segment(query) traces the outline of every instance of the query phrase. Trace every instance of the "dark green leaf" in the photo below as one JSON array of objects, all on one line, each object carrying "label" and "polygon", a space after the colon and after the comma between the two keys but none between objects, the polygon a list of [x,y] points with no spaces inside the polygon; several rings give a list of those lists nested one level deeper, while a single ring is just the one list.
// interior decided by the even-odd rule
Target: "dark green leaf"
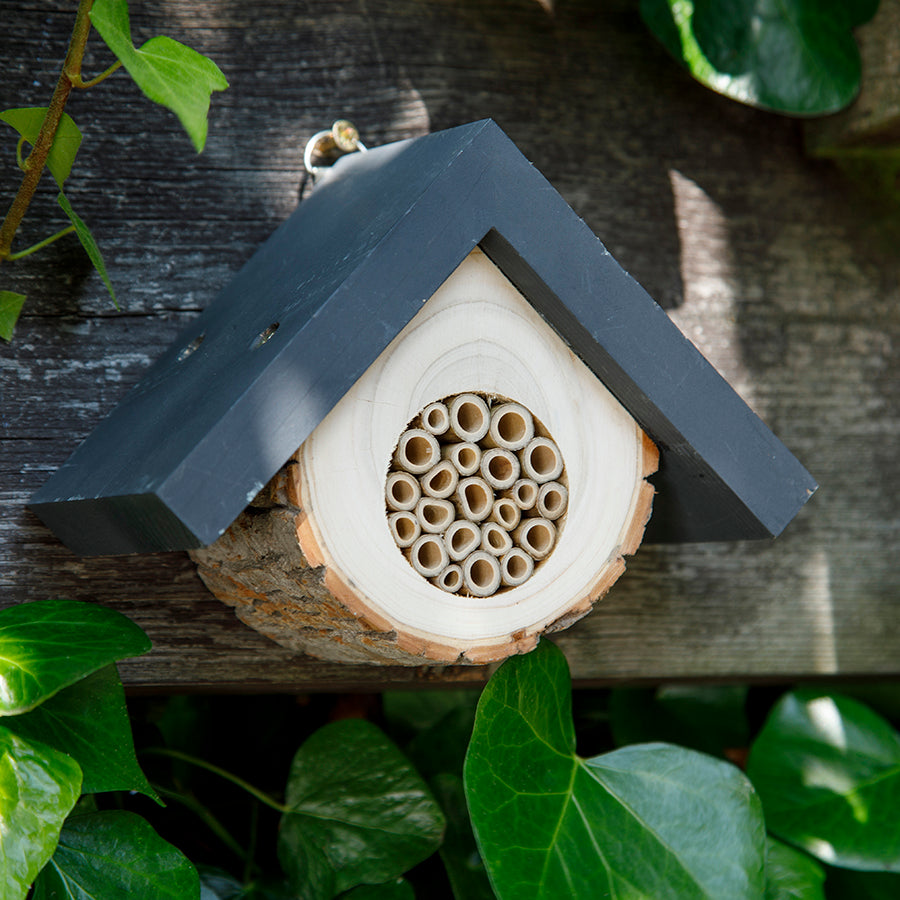
[{"label": "dark green leaf", "polygon": [[26,739],[39,741],[71,756],[77,761],[83,772],[82,792],[87,793],[122,790],[140,792],[158,801],[158,797],[137,763],[123,689],[114,665],[110,665],[59,692],[31,712],[8,720],[10,729]]},{"label": "dark green leaf", "polygon": [[717,900],[757,900],[764,892],[765,833],[759,802],[748,780],[733,766],[692,751],[663,744],[633,746],[586,760],[575,755],[569,675],[564,655],[545,640],[533,653],[505,661],[483,692],[465,765],[466,795],[474,829],[495,893],[503,900],[540,898],[617,896]]},{"label": "dark green leaf", "polygon": [[363,883],[378,883],[394,879],[435,851],[440,843],[445,822],[439,808],[416,770],[378,728],[364,720],[344,720],[322,727],[301,746],[292,763],[286,793],[286,803],[293,811],[283,816],[279,838],[279,857],[293,887],[304,897],[327,898]]},{"label": "dark green leaf", "polygon": [[22,898],[38,873],[52,855],[64,820],[77,801],[80,792],[81,774],[79,767],[71,758],[48,747],[26,741],[0,725],[0,900]]},{"label": "dark green leaf", "polygon": [[216,869],[197,867],[200,880],[200,900],[243,900],[246,896],[243,884],[227,873]]},{"label": "dark green leaf", "polygon": [[63,688],[117,660],[145,653],[151,646],[149,639],[135,623],[116,611],[93,604],[66,600],[47,600],[7,607],[0,612],[0,715],[16,715],[31,710]]},{"label": "dark green leaf", "polygon": [[900,737],[885,720],[854,700],[806,690],[786,695],[774,708],[751,749],[747,770],[762,799],[768,828],[779,837],[802,848],[825,862],[848,868],[900,871],[900,831],[897,827],[897,812],[900,807]]},{"label": "dark green leaf", "polygon": [[36,882],[33,900],[103,900],[132,897],[136,900],[186,900],[199,897],[200,887],[196,869],[180,851],[162,839],[142,817],[128,811],[115,810],[71,817],[64,825],[56,851]]},{"label": "dark green leaf", "polygon": [[610,700],[610,723],[617,746],[655,741],[674,743],[717,756],[723,756],[726,749],[745,747],[749,740],[749,730],[745,712],[746,686],[669,686],[656,689],[617,689],[612,692]]},{"label": "dark green leaf", "polygon": [[788,114],[819,115],[834,112],[849,104],[858,92],[861,72],[860,55],[851,29],[871,16],[878,4],[873,0],[783,0],[776,4],[761,4],[756,0],[696,0],[691,4],[676,0],[641,0],[640,7],[645,23],[670,52],[704,85],[743,103]]},{"label": "dark green leaf", "polygon": [[473,728],[478,695],[469,691],[454,708],[450,708],[445,715],[432,725],[415,735],[404,750],[424,777],[429,778],[440,773],[452,773],[461,777],[466,750]]},{"label": "dark green leaf", "polygon": [[176,114],[198,152],[204,148],[207,132],[207,117],[211,92],[225,90],[228,86],[227,80],[213,61],[194,50],[168,37],[158,36],[149,40],[139,50],[134,46],[131,36],[127,0],[95,0],[91,13],[91,21],[108,46],[121,62],[142,91],[149,99],[166,107]]},{"label": "dark green leaf", "polygon": [[95,268],[100,275],[117,309],[119,308],[111,282],[108,276],[100,250],[93,236],[88,227],[84,222],[74,211],[64,194],[60,192],[57,198],[58,203],[70,220],[75,228],[75,233]]},{"label": "dark green leaf", "polygon": [[495,900],[471,827],[462,779],[455,774],[443,773],[434,777],[430,783],[447,819],[446,835],[439,851],[450,881],[454,896],[458,900]]},{"label": "dark green leaf", "polygon": [[[63,113],[45,164],[61,189],[69,175],[82,140],[82,134],[73,120],[67,113]],[[36,142],[47,111],[47,107],[10,109],[0,113],[0,120],[10,125],[29,143],[33,146]]]},{"label": "dark green leaf", "polygon": [[382,696],[383,710],[390,730],[400,732],[401,739],[406,739],[435,725],[450,712],[463,707],[476,706],[479,693],[474,690],[446,690],[442,691],[385,691]]},{"label": "dark green leaf", "polygon": [[363,885],[341,895],[341,900],[415,900],[415,896],[411,885],[402,878],[388,883],[373,885]]},{"label": "dark green leaf", "polygon": [[0,290],[0,338],[10,341],[20,313],[26,299],[26,295],[6,290]]},{"label": "dark green leaf", "polygon": [[825,893],[827,900],[896,900],[900,895],[900,875],[880,872],[860,872],[833,868],[829,868],[826,876]]},{"label": "dark green leaf", "polygon": [[766,887],[765,900],[824,900],[823,884],[825,879],[825,873],[820,865],[807,855],[771,838],[768,842],[766,874]]}]

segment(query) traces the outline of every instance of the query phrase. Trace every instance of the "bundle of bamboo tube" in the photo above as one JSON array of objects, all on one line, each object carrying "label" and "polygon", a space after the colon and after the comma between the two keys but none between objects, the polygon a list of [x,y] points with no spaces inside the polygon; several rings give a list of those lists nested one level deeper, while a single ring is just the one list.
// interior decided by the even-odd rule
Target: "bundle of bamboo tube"
[{"label": "bundle of bamboo tube", "polygon": [[470,391],[428,404],[400,436],[394,451],[385,486],[386,512],[391,535],[415,571],[444,591],[483,598],[524,584],[553,550],[567,510],[568,490],[562,453],[541,424],[521,403]]}]

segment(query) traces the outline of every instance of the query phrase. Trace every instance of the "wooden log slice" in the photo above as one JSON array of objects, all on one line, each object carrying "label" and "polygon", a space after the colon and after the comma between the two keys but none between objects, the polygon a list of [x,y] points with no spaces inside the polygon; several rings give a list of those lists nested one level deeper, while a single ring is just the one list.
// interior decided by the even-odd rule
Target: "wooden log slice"
[{"label": "wooden log slice", "polygon": [[[335,661],[420,665],[429,662],[485,664],[532,649],[541,634],[565,628],[583,616],[625,570],[624,556],[635,553],[651,511],[653,488],[645,479],[657,469],[658,451],[634,420],[479,249],[474,250],[350,390],[251,505],[212,546],[192,553],[205,584],[249,625],[286,647]],[[518,404],[532,414],[545,439],[553,441],[564,462],[565,512],[554,520],[555,545],[524,582],[483,597],[446,590],[413,568],[397,541],[385,495],[390,471],[395,471],[399,441],[437,403],[450,404],[462,394]],[[450,458],[423,443],[409,451]],[[452,571],[446,581],[451,587],[460,582]],[[464,569],[465,561],[447,561]]]}]

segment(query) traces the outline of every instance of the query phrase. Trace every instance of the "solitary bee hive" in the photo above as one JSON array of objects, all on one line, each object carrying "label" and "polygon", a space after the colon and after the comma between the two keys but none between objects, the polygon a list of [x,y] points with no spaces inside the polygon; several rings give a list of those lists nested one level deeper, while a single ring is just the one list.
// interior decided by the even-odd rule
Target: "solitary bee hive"
[{"label": "solitary bee hive", "polygon": [[483,663],[531,648],[541,633],[566,626],[584,614],[624,570],[623,558],[638,547],[653,504],[646,537],[668,541],[758,539],[778,534],[816,488],[810,476],[630,277],[494,123],[487,121],[345,157],[34,498],[30,506],[78,553],[119,553],[191,548],[205,582],[249,624],[289,646],[331,659],[415,664],[431,660]]}]

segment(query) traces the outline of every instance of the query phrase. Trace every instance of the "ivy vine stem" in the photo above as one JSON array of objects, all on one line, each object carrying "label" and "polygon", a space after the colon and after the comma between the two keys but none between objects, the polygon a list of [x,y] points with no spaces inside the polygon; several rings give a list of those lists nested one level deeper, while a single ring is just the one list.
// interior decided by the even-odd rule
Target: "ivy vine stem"
[{"label": "ivy vine stem", "polygon": [[22,164],[24,175],[18,191],[0,228],[0,262],[12,256],[11,249],[14,236],[30,204],[42,175],[70,93],[74,85],[81,82],[81,67],[91,24],[89,15],[94,0],[80,0],[67,52],[58,81],[42,124],[39,134],[31,152]]},{"label": "ivy vine stem", "polygon": [[282,813],[287,813],[291,811],[288,807],[278,802],[260,790],[236,775],[230,772],[204,760],[174,749],[159,747],[151,747],[141,752],[146,755],[164,756],[183,761],[208,771],[236,785],[267,806]]}]

